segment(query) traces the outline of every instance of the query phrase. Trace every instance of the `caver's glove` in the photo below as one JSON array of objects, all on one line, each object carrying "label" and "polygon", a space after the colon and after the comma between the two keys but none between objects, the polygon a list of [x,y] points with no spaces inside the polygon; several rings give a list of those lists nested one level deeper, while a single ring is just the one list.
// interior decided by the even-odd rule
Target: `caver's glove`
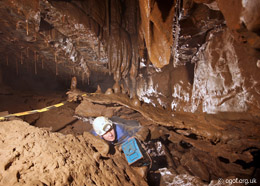
[{"label": "caver's glove", "polygon": [[77,89],[73,89],[75,90],[71,90],[66,93],[68,96],[68,101],[79,101],[77,100],[81,101],[83,99],[81,95],[85,93]]},{"label": "caver's glove", "polygon": [[139,131],[136,133],[134,137],[135,137],[141,141],[146,142],[144,141],[149,140],[147,139],[150,133],[150,129],[149,131],[148,127],[142,126],[144,127],[141,127]]}]

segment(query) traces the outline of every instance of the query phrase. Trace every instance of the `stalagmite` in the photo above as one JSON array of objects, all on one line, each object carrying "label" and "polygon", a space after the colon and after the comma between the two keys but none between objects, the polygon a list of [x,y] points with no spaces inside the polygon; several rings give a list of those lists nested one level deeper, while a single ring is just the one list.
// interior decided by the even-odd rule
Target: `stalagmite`
[{"label": "stalagmite", "polygon": [[108,88],[105,93],[107,95],[113,94],[113,90],[110,88]]},{"label": "stalagmite", "polygon": [[77,87],[77,79],[74,75],[71,80],[71,84],[70,88],[71,90],[75,90]]},{"label": "stalagmite", "polygon": [[138,107],[141,106],[141,103],[137,97],[138,96],[134,96],[131,100],[131,102],[134,106]]},{"label": "stalagmite", "polygon": [[100,85],[97,85],[97,91],[96,89],[95,93],[102,93]]},{"label": "stalagmite", "polygon": [[121,91],[120,86],[118,81],[117,80],[113,87],[114,92],[116,93],[120,93]]}]

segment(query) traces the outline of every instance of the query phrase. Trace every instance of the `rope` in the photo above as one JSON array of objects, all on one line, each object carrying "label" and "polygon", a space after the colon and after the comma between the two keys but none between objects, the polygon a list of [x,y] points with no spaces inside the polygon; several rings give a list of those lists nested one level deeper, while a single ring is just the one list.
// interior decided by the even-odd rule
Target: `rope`
[{"label": "rope", "polygon": [[[23,116],[32,114],[45,112],[50,110],[56,108],[60,107],[70,102],[72,102],[72,100],[68,101],[66,101],[53,105],[40,109],[39,109],[28,111],[18,113],[10,114],[5,116],[1,116],[0,119],[0,121],[5,120],[8,118],[16,116]],[[84,94],[80,96],[82,96],[83,97],[88,95],[86,94]]]}]

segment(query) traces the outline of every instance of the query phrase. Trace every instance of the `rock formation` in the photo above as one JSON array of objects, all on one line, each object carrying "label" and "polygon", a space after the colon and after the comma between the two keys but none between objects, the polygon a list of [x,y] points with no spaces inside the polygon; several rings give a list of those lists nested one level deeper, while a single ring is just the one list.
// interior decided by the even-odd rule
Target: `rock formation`
[{"label": "rock formation", "polygon": [[[259,177],[260,121],[260,35],[260,0],[164,0],[87,0],[83,1],[71,0],[1,0],[0,5],[0,54],[0,116],[20,112],[42,108],[64,101],[69,88],[77,93],[86,95],[74,103],[70,102],[61,107],[48,112],[20,117],[29,124],[16,120],[8,122],[0,122],[1,144],[0,156],[2,160],[0,170],[0,184],[5,185],[25,184],[46,185],[159,185],[175,183],[180,179],[195,180],[201,184],[213,184],[220,178],[240,178],[249,179]],[[93,118],[100,115],[120,117],[139,121],[147,130],[147,138],[155,144],[160,144],[164,150],[156,153],[163,155],[159,158],[163,167],[151,169],[146,180],[139,177],[138,173],[127,164],[119,149],[115,149],[114,154],[102,152],[108,147],[98,139],[94,142],[89,132]],[[97,142],[107,147],[103,149],[95,145]],[[159,183],[158,173],[162,178],[163,182]],[[165,176],[170,172],[175,178]],[[40,129],[46,127],[50,130]]]}]

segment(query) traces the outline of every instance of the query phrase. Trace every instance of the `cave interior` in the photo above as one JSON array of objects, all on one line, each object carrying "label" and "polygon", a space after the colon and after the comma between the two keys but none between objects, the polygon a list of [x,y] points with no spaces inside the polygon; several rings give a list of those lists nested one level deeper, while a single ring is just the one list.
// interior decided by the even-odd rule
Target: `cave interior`
[{"label": "cave interior", "polygon": [[[101,115],[109,117],[116,116],[128,120],[136,120],[149,131],[148,137],[153,143],[163,147],[163,155],[149,171],[146,179],[142,183],[135,180],[136,172],[119,165],[123,158],[115,152],[110,155],[101,155],[91,169],[85,168],[92,185],[99,185],[117,182],[109,181],[107,171],[110,164],[106,163],[110,159],[123,170],[116,173],[118,185],[125,183],[132,185],[144,184],[153,185],[165,185],[172,183],[177,176],[188,175],[195,177],[200,184],[213,184],[220,178],[254,179],[260,183],[260,44],[260,2],[256,0],[163,0],[43,0],[0,0],[0,116],[43,108],[66,101],[68,97],[67,92],[72,89],[87,95],[79,101],[67,101],[64,105],[45,112],[9,117],[0,122],[1,146],[4,146],[6,141],[4,123],[14,126],[14,121],[24,121],[30,126],[61,135],[83,136],[87,143],[94,143],[85,132],[91,130],[91,119]],[[0,183],[32,183],[28,170],[35,174],[31,168],[22,168],[8,159],[4,168],[0,167]],[[70,173],[68,178],[59,183],[79,185],[78,177]],[[43,179],[37,174],[37,178],[44,185],[55,185],[55,176]],[[92,175],[98,169],[103,170],[103,175],[106,179],[99,179]],[[161,173],[166,167],[174,176],[170,178]],[[11,166],[16,172],[15,180],[3,179],[12,175]],[[0,151],[0,158],[7,156],[4,151]]]}]

